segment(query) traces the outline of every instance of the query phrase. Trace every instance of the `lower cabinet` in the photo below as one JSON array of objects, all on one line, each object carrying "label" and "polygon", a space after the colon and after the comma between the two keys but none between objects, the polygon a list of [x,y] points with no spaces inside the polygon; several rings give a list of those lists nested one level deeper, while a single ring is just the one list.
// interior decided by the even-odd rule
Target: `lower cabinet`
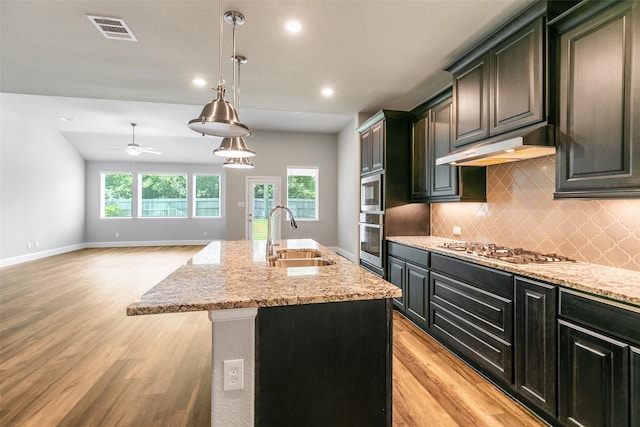
[{"label": "lower cabinet", "polygon": [[631,373],[630,371],[631,381],[630,399],[631,405],[631,426],[635,427],[640,426],[640,348],[636,348],[632,347],[631,350]]},{"label": "lower cabinet", "polygon": [[513,275],[437,254],[432,254],[429,284],[430,312],[429,325],[431,334],[448,347],[473,362],[474,366],[500,380],[505,385],[511,385],[513,374]]},{"label": "lower cabinet", "polygon": [[395,301],[396,308],[441,343],[490,380],[552,425],[571,426],[607,426],[640,427],[640,308],[627,305],[469,262],[450,256],[388,242],[388,280],[403,289],[403,297]]},{"label": "lower cabinet", "polygon": [[564,424],[570,426],[629,426],[629,345],[565,321],[559,320],[559,374],[558,378],[559,404],[558,419]]},{"label": "lower cabinet", "polygon": [[558,310],[558,420],[565,426],[640,426],[639,410],[640,384],[639,363],[640,351],[640,309],[560,288]]},{"label": "lower cabinet", "polygon": [[514,352],[515,390],[532,404],[552,417],[556,417],[556,333],[557,299],[556,286],[531,280],[526,278],[515,277],[515,322],[514,333],[515,337]]},{"label": "lower cabinet", "polygon": [[426,330],[428,326],[428,316],[429,302],[428,298],[429,258],[429,252],[390,242],[388,246],[387,280],[402,289],[403,293],[402,297],[394,299],[394,306],[417,325]]}]

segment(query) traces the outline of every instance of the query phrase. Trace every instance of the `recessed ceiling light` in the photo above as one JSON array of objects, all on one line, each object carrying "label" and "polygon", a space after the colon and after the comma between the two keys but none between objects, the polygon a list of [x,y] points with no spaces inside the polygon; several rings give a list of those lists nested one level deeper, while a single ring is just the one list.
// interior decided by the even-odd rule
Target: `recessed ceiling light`
[{"label": "recessed ceiling light", "polygon": [[204,79],[200,78],[195,78],[191,81],[197,86],[205,86],[207,83]]},{"label": "recessed ceiling light", "polygon": [[297,21],[291,20],[293,21],[288,21],[284,26],[287,31],[292,33],[296,33],[301,31],[302,27],[302,25]]},{"label": "recessed ceiling light", "polygon": [[326,87],[321,90],[322,95],[326,97],[329,97],[333,95],[334,94],[334,90],[332,88]]},{"label": "recessed ceiling light", "polygon": [[60,117],[60,120],[67,122],[77,122],[78,120],[72,117]]}]

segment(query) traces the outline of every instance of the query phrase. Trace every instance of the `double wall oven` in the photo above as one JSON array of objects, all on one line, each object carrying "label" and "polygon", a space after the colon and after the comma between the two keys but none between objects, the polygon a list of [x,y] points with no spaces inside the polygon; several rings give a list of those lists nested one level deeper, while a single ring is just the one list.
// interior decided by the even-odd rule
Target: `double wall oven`
[{"label": "double wall oven", "polygon": [[384,241],[384,222],[383,181],[383,173],[362,177],[360,191],[361,199],[359,224],[360,230],[360,264],[369,270],[381,276],[384,274],[384,257],[383,253]]}]

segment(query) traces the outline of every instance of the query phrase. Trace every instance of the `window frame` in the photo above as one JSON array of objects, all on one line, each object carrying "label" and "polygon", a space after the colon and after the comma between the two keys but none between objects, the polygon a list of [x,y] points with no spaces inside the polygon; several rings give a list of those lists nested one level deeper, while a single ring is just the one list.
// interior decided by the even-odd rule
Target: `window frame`
[{"label": "window frame", "polygon": [[[132,171],[100,171],[100,194],[99,219],[113,220],[132,219],[134,218],[134,198],[134,177],[135,173]],[[105,215],[105,179],[107,175],[131,175],[131,184],[130,215],[126,216],[109,216]]]},{"label": "window frame", "polygon": [[[320,166],[286,166],[286,206],[290,207],[289,198],[289,185],[288,180],[289,176],[313,176],[315,179],[315,218],[309,218],[295,217],[296,221],[308,221],[306,222],[320,221]],[[294,173],[290,173],[290,171],[314,171],[314,174]]]},{"label": "window frame", "polygon": [[[222,218],[223,208],[223,200],[222,193],[223,187],[222,174],[218,173],[192,173],[192,189],[190,193],[191,197],[191,211],[192,213],[191,218],[198,219],[218,219]],[[218,205],[219,213],[217,216],[208,216],[203,215],[199,216],[197,214],[197,203],[198,199],[196,194],[197,188],[197,176],[217,176],[219,183],[218,182],[219,188]]]}]

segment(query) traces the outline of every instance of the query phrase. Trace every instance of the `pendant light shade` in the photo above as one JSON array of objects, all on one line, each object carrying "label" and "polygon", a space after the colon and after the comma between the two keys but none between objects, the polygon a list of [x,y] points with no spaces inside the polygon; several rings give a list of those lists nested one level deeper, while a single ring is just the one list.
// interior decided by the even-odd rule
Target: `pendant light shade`
[{"label": "pendant light shade", "polygon": [[231,137],[229,138],[224,138],[221,143],[219,147],[213,151],[214,154],[221,157],[231,157],[235,158],[246,157],[251,157],[255,156],[255,151],[249,149],[246,144],[244,138],[240,137]]},{"label": "pendant light shade", "polygon": [[[216,89],[217,95],[216,99],[205,105],[199,117],[192,120],[188,123],[189,128],[201,134],[222,137],[239,137],[248,136],[251,132],[247,126],[240,122],[235,108],[225,98],[225,89],[222,71],[222,52],[223,30],[222,0],[219,4],[220,23],[219,32],[219,81]],[[244,24],[244,17],[238,13],[232,17],[234,26]],[[235,36],[234,38],[234,50],[235,48]]]},{"label": "pendant light shade", "polygon": [[226,168],[241,169],[251,169],[255,167],[250,161],[248,157],[236,157],[230,158],[222,165]]},{"label": "pendant light shade", "polygon": [[248,136],[251,132],[247,126],[240,122],[236,111],[232,105],[224,98],[224,87],[217,87],[218,95],[216,99],[205,105],[199,117],[190,121],[188,125],[190,129],[202,134],[223,137],[239,137]]}]

